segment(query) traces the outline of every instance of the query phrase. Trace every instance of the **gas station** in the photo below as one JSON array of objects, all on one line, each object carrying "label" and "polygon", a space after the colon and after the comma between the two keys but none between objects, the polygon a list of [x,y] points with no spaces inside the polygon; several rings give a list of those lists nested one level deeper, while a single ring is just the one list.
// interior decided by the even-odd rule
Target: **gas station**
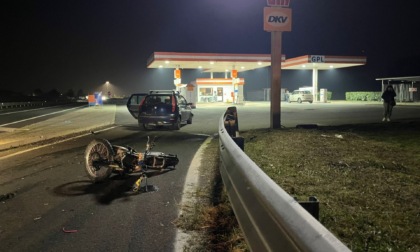
[{"label": "gas station", "polygon": [[[240,73],[242,72],[271,66],[271,54],[228,54],[206,53],[155,52],[149,58],[147,68],[165,68],[174,69],[174,84],[177,90],[185,96],[187,100],[193,103],[208,102],[225,102],[238,104],[244,102],[244,94],[243,87],[246,83],[245,79],[240,77]],[[306,55],[288,59],[282,54],[281,67],[278,71],[285,70],[307,70],[312,71],[312,92],[315,102],[318,96],[318,71],[324,71],[335,69],[350,67],[361,66],[366,64],[366,57],[362,56],[342,56],[320,55]],[[194,81],[187,83],[183,83],[181,73],[183,69],[201,69],[201,71],[209,74],[209,78],[198,78]],[[213,78],[213,73],[224,73],[224,78]]]},{"label": "gas station", "polygon": [[[155,52],[148,58],[147,68],[174,68],[174,85],[188,100],[194,104],[198,102],[230,102],[234,104],[240,103],[244,101],[243,87],[247,81],[238,77],[238,73],[264,67],[271,66],[270,111],[270,124],[273,129],[281,127],[281,70],[303,69],[312,70],[312,93],[316,102],[318,95],[318,71],[323,70],[366,65],[366,57],[358,56],[306,55],[288,59],[282,54],[282,33],[292,31],[292,10],[289,6],[291,0],[267,0],[267,5],[263,10],[263,30],[271,34],[271,54],[228,54],[206,53],[160,52]],[[209,74],[209,78],[201,79],[188,83],[182,83],[181,74],[181,69],[201,69]],[[213,78],[213,73],[220,73],[225,72],[225,78]],[[325,88],[322,93],[324,99],[326,95]]]}]

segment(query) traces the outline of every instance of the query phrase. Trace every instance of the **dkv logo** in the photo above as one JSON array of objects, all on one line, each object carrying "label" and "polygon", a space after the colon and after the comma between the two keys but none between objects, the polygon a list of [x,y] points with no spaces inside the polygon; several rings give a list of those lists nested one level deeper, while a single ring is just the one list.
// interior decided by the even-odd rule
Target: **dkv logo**
[{"label": "dkv logo", "polygon": [[287,8],[280,8],[266,7],[264,10],[264,27],[266,31],[290,31],[291,29],[291,9]]},{"label": "dkv logo", "polygon": [[268,23],[275,23],[282,24],[287,22],[288,18],[287,16],[269,16],[268,21]]}]

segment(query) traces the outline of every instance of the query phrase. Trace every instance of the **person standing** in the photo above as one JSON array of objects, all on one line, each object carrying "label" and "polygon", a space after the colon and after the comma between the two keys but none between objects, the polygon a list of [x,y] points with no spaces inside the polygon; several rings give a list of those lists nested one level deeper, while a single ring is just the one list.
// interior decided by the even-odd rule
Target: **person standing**
[{"label": "person standing", "polygon": [[382,121],[388,121],[389,123],[392,113],[393,106],[395,106],[395,100],[396,94],[392,86],[393,85],[388,85],[386,89],[383,93],[381,97],[383,100],[383,104],[384,110],[383,117]]}]

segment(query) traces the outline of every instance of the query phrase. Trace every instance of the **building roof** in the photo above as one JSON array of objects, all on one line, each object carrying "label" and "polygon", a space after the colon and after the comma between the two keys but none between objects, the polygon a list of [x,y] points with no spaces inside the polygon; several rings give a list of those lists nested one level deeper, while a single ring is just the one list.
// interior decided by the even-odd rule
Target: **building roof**
[{"label": "building roof", "polygon": [[397,82],[420,82],[420,76],[409,76],[405,77],[395,77],[379,78],[375,79],[379,81],[384,81],[384,80],[388,81]]},{"label": "building roof", "polygon": [[[160,68],[201,69],[205,72],[224,72],[236,69],[238,72],[251,70],[266,67],[271,65],[271,54],[231,54],[209,53],[190,53],[168,52],[154,52],[149,58],[147,64],[147,68]],[[340,68],[358,66],[366,64],[366,57],[362,56],[337,56],[315,55],[308,55],[292,58],[286,60],[284,54],[282,57],[282,70],[288,70],[305,69],[310,70],[314,69],[323,70],[334,68]]]}]

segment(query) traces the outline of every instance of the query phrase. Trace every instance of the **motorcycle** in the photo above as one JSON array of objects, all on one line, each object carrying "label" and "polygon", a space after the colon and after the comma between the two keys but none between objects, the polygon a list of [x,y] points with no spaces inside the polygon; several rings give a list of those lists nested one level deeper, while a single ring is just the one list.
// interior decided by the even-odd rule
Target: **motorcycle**
[{"label": "motorcycle", "polygon": [[177,155],[171,154],[166,154],[162,152],[151,151],[155,144],[155,137],[151,142],[149,136],[146,144],[146,148],[144,152],[138,152],[134,149],[128,146],[127,147],[115,145],[111,145],[109,141],[105,139],[93,139],[87,146],[85,152],[85,170],[89,178],[95,183],[102,182],[109,178],[113,172],[121,175],[135,173],[141,174],[133,187],[133,192],[138,192],[142,181],[146,179],[146,191],[147,189],[147,182],[148,170],[157,170],[161,171],[165,169],[175,169],[175,167],[179,161]]}]

